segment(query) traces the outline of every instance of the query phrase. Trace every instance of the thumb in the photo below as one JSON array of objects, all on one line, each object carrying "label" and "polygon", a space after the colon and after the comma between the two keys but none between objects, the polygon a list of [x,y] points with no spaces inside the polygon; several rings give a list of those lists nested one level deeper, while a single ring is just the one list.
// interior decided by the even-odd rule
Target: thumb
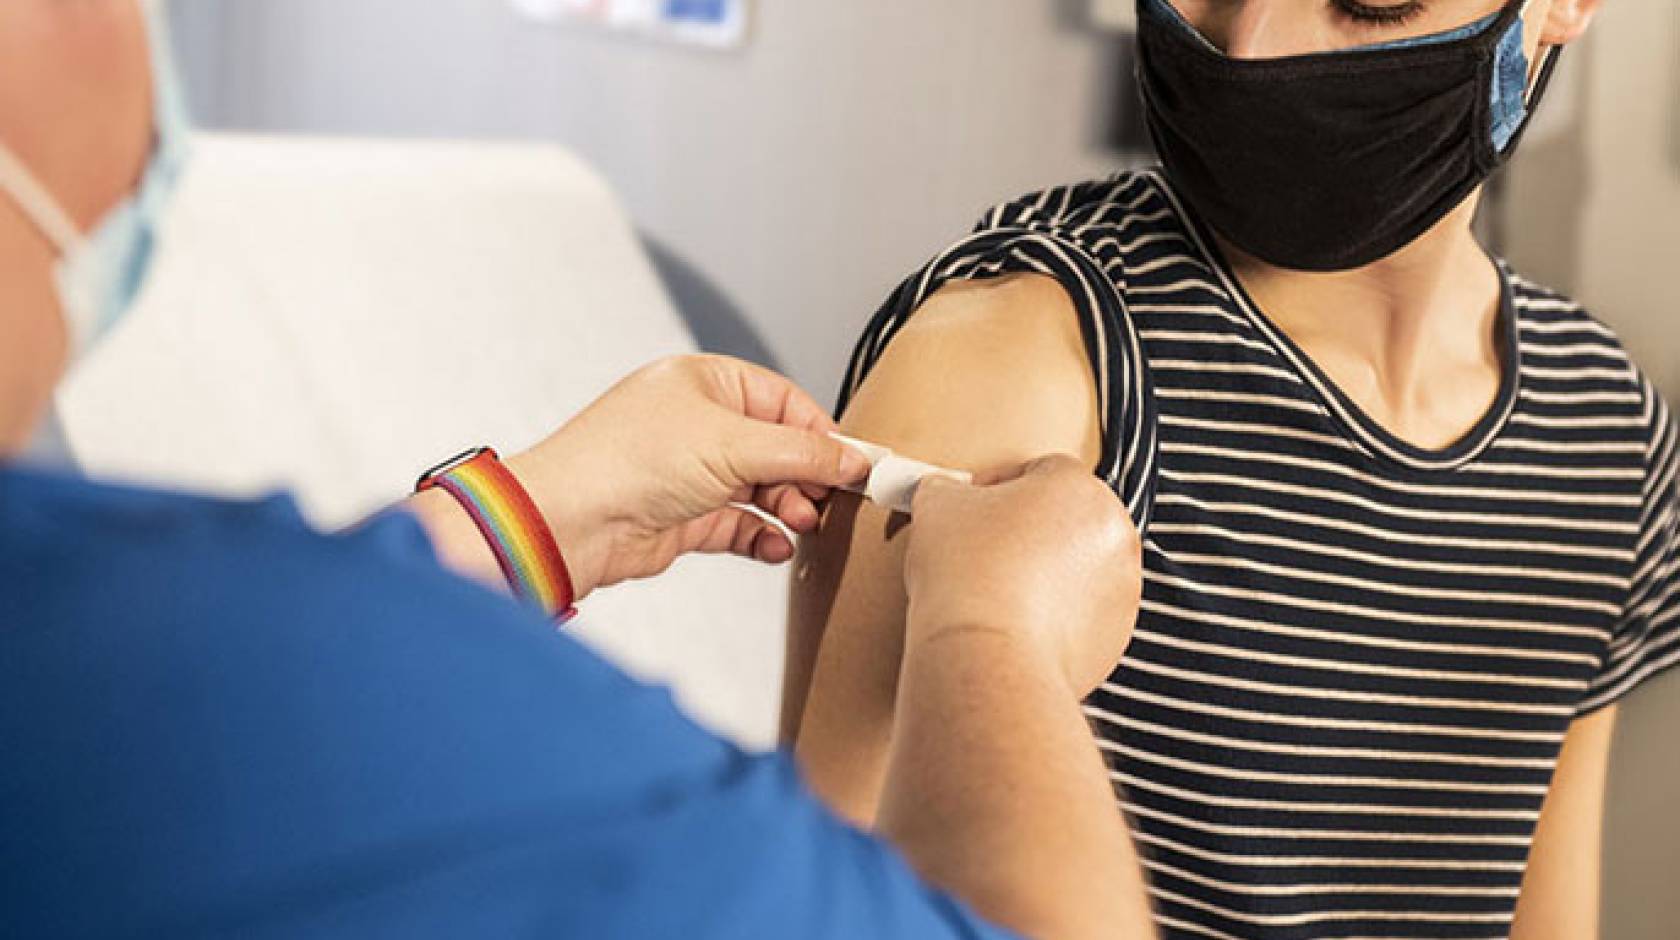
[{"label": "thumb", "polygon": [[997,486],[1014,482],[1030,477],[1056,472],[1062,458],[1051,455],[994,467],[976,475],[974,483],[981,486]]},{"label": "thumb", "polygon": [[759,422],[749,422],[749,428],[729,443],[730,466],[743,478],[734,482],[755,487],[789,483],[834,487],[856,484],[868,477],[872,465],[861,453],[823,434],[798,428]]},{"label": "thumb", "polygon": [[925,508],[937,505],[943,501],[963,492],[973,489],[972,485],[963,483],[942,474],[930,474],[917,482],[912,498],[911,514],[918,517]]}]

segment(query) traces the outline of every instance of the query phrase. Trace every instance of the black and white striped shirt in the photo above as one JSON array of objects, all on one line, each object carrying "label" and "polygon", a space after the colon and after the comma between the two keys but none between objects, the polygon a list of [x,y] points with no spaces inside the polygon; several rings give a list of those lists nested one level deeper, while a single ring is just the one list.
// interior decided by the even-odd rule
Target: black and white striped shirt
[{"label": "black and white striped shirt", "polygon": [[1124,664],[1087,705],[1147,865],[1163,934],[1171,938],[1496,938],[1508,935],[1532,836],[1565,734],[1574,719],[1613,702],[1647,677],[1680,661],[1680,439],[1667,408],[1609,331],[1573,304],[1505,272],[1503,381],[1496,406],[1458,445],[1434,452],[1407,445],[1366,416],[1250,301],[1161,175],[1147,172],[1047,191],[991,211],[976,231],[903,285],[871,323],[852,359],[842,410],[899,327],[949,280],[1031,271],[1056,277],[1074,298],[1098,383],[1104,446],[1099,468],[1145,530],[1145,592],[1134,642]]}]

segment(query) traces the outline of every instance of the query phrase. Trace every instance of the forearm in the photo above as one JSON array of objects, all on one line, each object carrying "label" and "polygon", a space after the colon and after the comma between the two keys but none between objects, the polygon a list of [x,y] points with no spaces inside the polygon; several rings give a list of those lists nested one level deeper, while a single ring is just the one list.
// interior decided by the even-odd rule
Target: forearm
[{"label": "forearm", "polygon": [[1512,940],[1594,940],[1599,936],[1602,869],[1602,825],[1617,708],[1611,707],[1575,722],[1567,735],[1537,827],[1511,934]]},{"label": "forearm", "polygon": [[926,642],[913,640],[905,658],[896,729],[881,807],[879,830],[901,848],[925,878],[963,898],[991,920],[1029,936],[1053,938],[1141,938],[1154,936],[1141,868],[1101,760],[1074,693],[1060,677],[1059,668],[1007,633],[977,628],[945,629]]}]

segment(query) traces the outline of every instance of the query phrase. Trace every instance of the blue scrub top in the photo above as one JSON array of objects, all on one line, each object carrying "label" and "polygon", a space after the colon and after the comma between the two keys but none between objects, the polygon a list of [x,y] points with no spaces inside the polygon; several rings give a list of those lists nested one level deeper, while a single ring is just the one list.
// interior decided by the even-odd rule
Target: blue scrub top
[{"label": "blue scrub top", "polygon": [[1006,936],[919,881],[890,849],[841,823],[807,794],[786,755],[745,754],[683,718],[665,690],[636,683],[520,605],[445,573],[415,521],[395,513],[347,535],[314,534],[286,498],[238,503],[109,486],[14,468],[0,468],[0,926],[6,936],[479,937],[612,938],[989,938]]}]

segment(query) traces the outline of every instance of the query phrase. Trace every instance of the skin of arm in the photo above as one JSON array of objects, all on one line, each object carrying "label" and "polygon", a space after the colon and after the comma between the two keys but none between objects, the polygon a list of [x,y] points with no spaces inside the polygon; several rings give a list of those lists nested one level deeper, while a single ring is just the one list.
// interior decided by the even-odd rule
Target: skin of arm
[{"label": "skin of arm", "polygon": [[[840,422],[844,433],[883,444],[909,457],[974,471],[1019,464],[1045,453],[1071,453],[1093,467],[1101,453],[1095,385],[1071,299],[1053,278],[1030,275],[948,285],[927,302],[899,332]],[[862,825],[872,825],[888,760],[903,644],[907,600],[903,580],[905,518],[839,493],[829,505],[818,534],[803,539],[791,599],[781,729],[784,743],[792,746],[816,793],[844,816]]]},{"label": "skin of arm", "polygon": [[1600,936],[1603,819],[1609,767],[1617,709],[1611,706],[1574,722],[1566,737],[1554,778],[1544,803],[1519,899],[1511,940],[1594,940]]},{"label": "skin of arm", "polygon": [[1019,480],[990,490],[932,483],[916,496],[917,526],[910,531],[905,577],[910,599],[900,691],[878,827],[929,880],[969,900],[983,916],[1028,936],[1063,938],[1143,938],[1155,936],[1141,868],[1078,701],[1110,673],[1130,639],[1133,618],[1116,611],[1136,611],[1142,575],[1137,536],[1118,499],[1075,458],[1060,457],[1038,462]]}]

